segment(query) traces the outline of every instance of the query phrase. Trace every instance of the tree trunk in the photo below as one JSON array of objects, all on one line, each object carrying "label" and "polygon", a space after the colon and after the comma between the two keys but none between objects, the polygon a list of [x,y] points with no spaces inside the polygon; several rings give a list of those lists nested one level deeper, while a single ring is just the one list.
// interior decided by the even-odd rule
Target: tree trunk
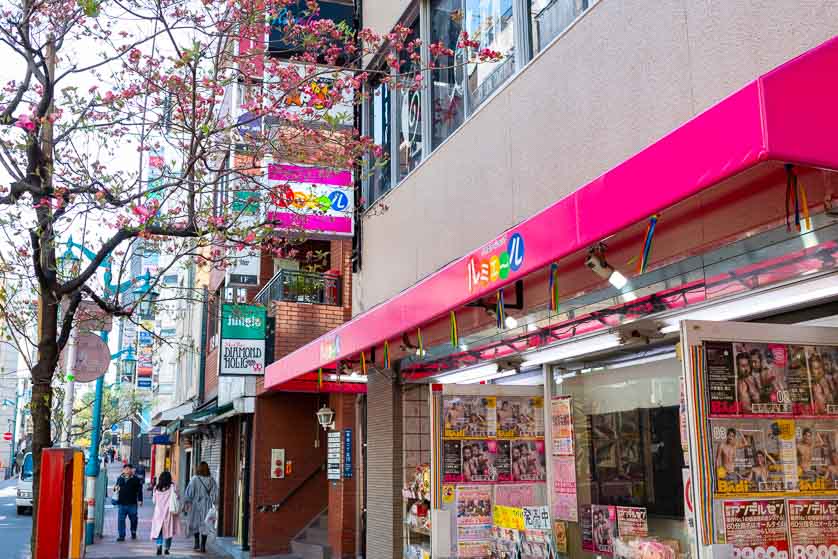
[{"label": "tree trunk", "polygon": [[[30,406],[33,428],[32,448],[33,462],[33,497],[31,550],[34,558],[37,544],[37,516],[40,488],[42,450],[52,447],[51,417],[53,392],[52,381],[59,357],[57,344],[58,338],[58,303],[52,294],[41,292],[41,315],[39,329],[38,361],[31,371],[32,381],[32,396]],[[47,495],[56,495],[55,488],[46,492]]]}]

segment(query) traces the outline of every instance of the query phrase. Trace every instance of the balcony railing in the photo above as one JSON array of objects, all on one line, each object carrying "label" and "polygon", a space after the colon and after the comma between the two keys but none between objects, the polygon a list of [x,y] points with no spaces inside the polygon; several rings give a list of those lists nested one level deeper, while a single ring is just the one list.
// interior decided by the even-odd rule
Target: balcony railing
[{"label": "balcony railing", "polygon": [[281,301],[336,306],[341,306],[341,284],[340,277],[336,275],[288,270],[281,270],[271,280],[255,297],[255,302],[268,306],[273,301]]}]

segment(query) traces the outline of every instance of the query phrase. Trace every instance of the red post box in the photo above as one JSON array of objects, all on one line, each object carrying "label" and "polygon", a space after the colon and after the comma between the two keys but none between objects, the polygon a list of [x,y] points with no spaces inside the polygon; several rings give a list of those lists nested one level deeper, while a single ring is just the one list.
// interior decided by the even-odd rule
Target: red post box
[{"label": "red post box", "polygon": [[74,476],[73,465],[75,450],[68,447],[42,450],[41,473],[37,511],[37,541],[34,559],[68,559],[70,550],[71,517],[73,497],[73,480]]}]

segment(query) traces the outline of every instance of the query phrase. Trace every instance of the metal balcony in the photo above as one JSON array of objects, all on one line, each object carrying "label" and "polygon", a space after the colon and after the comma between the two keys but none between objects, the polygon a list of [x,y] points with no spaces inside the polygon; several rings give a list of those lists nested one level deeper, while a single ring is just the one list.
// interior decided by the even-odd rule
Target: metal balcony
[{"label": "metal balcony", "polygon": [[340,276],[329,274],[288,270],[281,270],[260,291],[254,299],[255,302],[269,307],[272,301],[279,301],[336,306],[341,306],[341,280]]}]

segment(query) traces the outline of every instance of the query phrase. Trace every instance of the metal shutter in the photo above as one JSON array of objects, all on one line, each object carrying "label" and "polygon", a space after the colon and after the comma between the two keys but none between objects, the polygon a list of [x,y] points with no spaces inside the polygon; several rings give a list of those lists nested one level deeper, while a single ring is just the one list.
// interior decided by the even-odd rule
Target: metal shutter
[{"label": "metal shutter", "polygon": [[221,437],[215,431],[212,436],[206,435],[203,438],[201,444],[201,460],[207,462],[212,477],[216,482],[220,482],[221,450],[222,444]]}]

